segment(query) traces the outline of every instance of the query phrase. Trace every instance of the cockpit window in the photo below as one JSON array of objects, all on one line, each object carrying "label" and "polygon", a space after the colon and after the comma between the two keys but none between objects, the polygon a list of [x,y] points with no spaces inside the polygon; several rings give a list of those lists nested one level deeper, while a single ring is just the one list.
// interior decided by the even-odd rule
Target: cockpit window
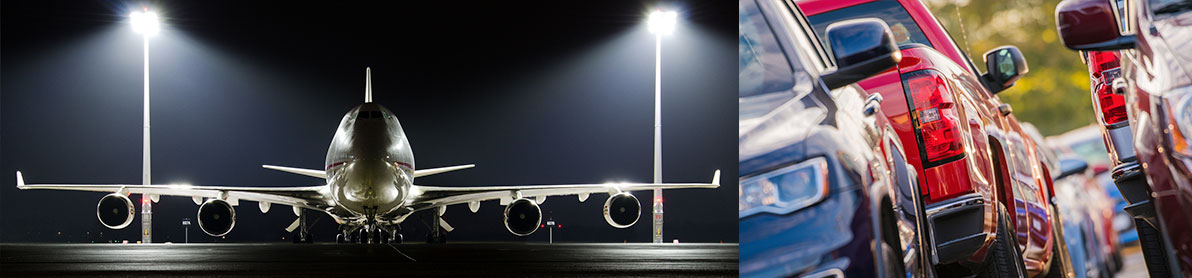
[{"label": "cockpit window", "polygon": [[385,117],[382,111],[361,111],[357,114],[357,118],[383,118]]}]

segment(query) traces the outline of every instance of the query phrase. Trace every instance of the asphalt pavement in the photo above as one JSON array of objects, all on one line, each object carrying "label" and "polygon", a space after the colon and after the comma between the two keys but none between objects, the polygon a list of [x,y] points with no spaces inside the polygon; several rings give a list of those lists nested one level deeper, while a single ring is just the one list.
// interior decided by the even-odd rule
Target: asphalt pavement
[{"label": "asphalt pavement", "polygon": [[200,244],[0,244],[0,277],[53,276],[90,276],[94,277],[127,276],[254,276],[308,276],[341,277],[352,275],[383,276],[545,277],[682,276],[693,277],[736,276],[738,265],[738,244],[575,244],[479,243],[372,245],[323,243],[309,244],[271,243],[251,244],[204,243]]}]

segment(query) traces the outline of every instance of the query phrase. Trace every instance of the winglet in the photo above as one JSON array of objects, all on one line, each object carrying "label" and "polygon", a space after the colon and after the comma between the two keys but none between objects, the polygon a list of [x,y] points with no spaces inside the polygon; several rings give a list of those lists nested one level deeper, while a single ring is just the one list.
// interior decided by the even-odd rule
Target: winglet
[{"label": "winglet", "polygon": [[716,187],[719,187],[720,185],[720,171],[719,169],[715,171],[714,176],[712,182],[712,184],[716,185]]},{"label": "winglet", "polygon": [[371,79],[371,69],[368,67],[366,67],[366,88],[365,103],[369,103],[373,102],[372,100]]},{"label": "winglet", "polygon": [[25,183],[23,179],[23,177],[20,171],[16,171],[17,187],[20,188],[21,188],[25,187]]}]

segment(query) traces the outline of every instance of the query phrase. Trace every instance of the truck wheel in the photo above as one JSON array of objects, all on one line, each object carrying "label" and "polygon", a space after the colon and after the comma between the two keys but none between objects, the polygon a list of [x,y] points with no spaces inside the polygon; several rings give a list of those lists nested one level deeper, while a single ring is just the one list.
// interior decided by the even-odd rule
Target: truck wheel
[{"label": "truck wheel", "polygon": [[1150,277],[1173,277],[1169,270],[1167,255],[1166,254],[1167,250],[1160,232],[1148,222],[1142,219],[1134,218],[1135,226],[1148,272]]},{"label": "truck wheel", "polygon": [[883,269],[884,275],[881,277],[906,277],[905,269],[900,269],[900,257],[888,244],[880,243],[883,254]]},{"label": "truck wheel", "polygon": [[998,204],[999,221],[996,240],[986,256],[986,260],[983,273],[979,277],[1025,277],[1025,271],[1024,262],[1018,249],[1018,244],[1009,224],[1009,217],[1004,207]]}]

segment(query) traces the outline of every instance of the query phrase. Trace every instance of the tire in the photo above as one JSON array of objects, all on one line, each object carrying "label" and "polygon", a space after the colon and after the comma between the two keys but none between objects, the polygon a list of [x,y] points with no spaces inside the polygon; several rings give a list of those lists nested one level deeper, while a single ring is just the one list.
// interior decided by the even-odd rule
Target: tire
[{"label": "tire", "polygon": [[[1109,274],[1118,273],[1119,273],[1123,267],[1123,257],[1122,257],[1120,248],[1119,246],[1118,250],[1114,250],[1113,255],[1112,253],[1113,266],[1115,266],[1108,271],[1112,272]],[[1109,277],[1111,276],[1107,276],[1105,277]]]},{"label": "tire", "polygon": [[1168,263],[1166,252],[1166,247],[1163,240],[1162,235],[1154,226],[1142,219],[1135,218],[1135,227],[1138,234],[1139,240],[1149,276],[1157,278],[1162,277],[1172,277]]},{"label": "tire", "polygon": [[371,239],[371,236],[367,229],[361,228],[359,232],[358,239],[358,243],[363,244],[368,244],[370,239]]},{"label": "tire", "polygon": [[986,260],[984,269],[977,277],[995,278],[1010,277],[1025,277],[1025,271],[1024,262],[1018,249],[1018,243],[1010,228],[1009,217],[1004,207],[999,204],[999,221],[996,239],[993,245],[986,256]]},{"label": "tire", "polygon": [[[1063,278],[1070,277],[1073,271],[1071,267],[1072,265],[1069,253],[1067,248],[1066,241],[1063,236],[1063,230],[1060,224],[1062,220],[1058,211],[1053,207],[1052,211],[1054,216],[1051,220],[1052,224],[1052,228],[1053,252],[1052,257],[1046,278]],[[1094,236],[1091,240],[1097,240]],[[1101,266],[1105,266],[1104,262],[1102,262]],[[1098,252],[1101,252],[1098,247]],[[1091,256],[1094,254],[1087,254]]]},{"label": "tire", "polygon": [[905,271],[900,271],[900,261],[896,251],[887,244],[883,243],[881,245],[883,258],[882,269],[884,275],[880,277],[890,278],[897,277],[906,277]]},{"label": "tire", "polygon": [[341,233],[336,235],[336,242],[337,244],[341,244],[345,242],[344,236],[345,235]]}]

